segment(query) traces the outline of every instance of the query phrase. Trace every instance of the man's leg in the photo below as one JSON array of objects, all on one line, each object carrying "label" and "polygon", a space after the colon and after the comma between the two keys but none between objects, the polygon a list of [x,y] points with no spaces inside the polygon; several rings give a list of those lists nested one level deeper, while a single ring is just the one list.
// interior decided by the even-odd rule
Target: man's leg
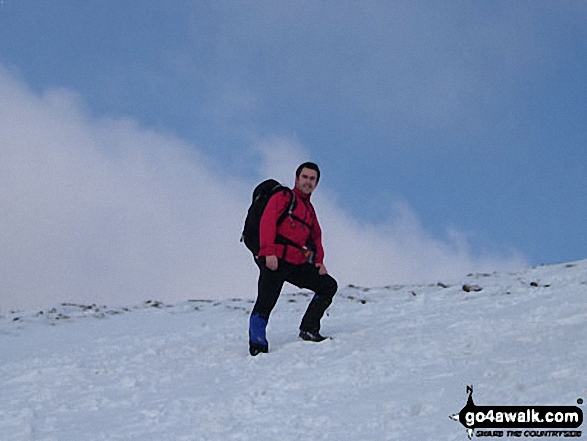
[{"label": "man's leg", "polygon": [[249,329],[250,355],[256,355],[260,352],[268,352],[268,342],[266,338],[266,329],[271,311],[276,304],[285,280],[284,273],[284,269],[281,260],[278,270],[274,271],[269,270],[265,265],[265,259],[261,258],[256,261],[260,271],[258,283],[258,296],[250,317]]},{"label": "man's leg", "polygon": [[317,268],[312,265],[307,264],[303,265],[295,266],[289,275],[287,281],[301,288],[310,289],[315,293],[302,319],[300,326],[300,331],[304,332],[306,331],[317,334],[320,329],[320,322],[326,310],[330,305],[338,287],[336,280],[329,275],[320,275]]}]

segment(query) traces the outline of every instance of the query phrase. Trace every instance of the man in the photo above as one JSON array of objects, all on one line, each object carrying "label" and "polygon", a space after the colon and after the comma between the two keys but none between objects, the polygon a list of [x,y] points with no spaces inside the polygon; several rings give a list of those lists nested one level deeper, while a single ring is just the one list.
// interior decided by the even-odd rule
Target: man
[{"label": "man", "polygon": [[300,325],[300,338],[307,341],[318,342],[327,339],[320,334],[320,321],[337,290],[337,282],[329,275],[323,262],[324,254],[321,229],[313,206],[309,199],[320,178],[320,170],[316,164],[307,162],[297,167],[294,191],[295,203],[293,211],[278,226],[278,219],[289,208],[292,196],[290,192],[285,191],[276,193],[269,200],[260,221],[260,250],[255,260],[260,270],[258,285],[258,296],[250,318],[249,334],[250,352],[252,356],[268,352],[268,342],[266,338],[266,328],[270,314],[278,299],[283,285],[286,281],[298,287],[312,290],[315,294],[308,307]]}]

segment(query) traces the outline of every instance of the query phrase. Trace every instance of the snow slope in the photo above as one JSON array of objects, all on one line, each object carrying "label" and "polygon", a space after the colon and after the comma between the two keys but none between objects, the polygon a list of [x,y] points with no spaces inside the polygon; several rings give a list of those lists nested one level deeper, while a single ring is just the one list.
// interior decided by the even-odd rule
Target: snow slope
[{"label": "snow slope", "polygon": [[303,292],[282,295],[267,329],[271,353],[252,357],[247,354],[247,326],[251,300],[191,301],[170,305],[151,302],[125,309],[65,304],[47,311],[0,312],[0,439],[13,441],[178,440],[467,440],[465,427],[447,417],[466,405],[466,385],[474,384],[476,404],[517,405],[576,405],[578,398],[587,398],[585,338],[587,334],[587,260],[575,263],[538,267],[515,273],[478,274],[432,284],[373,288],[347,287],[340,290],[323,323],[323,331],[335,339],[316,344],[297,340],[297,325],[310,298]]}]

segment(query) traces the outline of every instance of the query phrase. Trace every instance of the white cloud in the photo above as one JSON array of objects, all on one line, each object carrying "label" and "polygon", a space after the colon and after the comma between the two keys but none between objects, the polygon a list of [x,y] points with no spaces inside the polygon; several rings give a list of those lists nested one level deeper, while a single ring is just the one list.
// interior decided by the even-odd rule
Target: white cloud
[{"label": "white cloud", "polygon": [[166,300],[209,297],[253,296],[254,278],[251,261],[238,241],[247,202],[245,189],[210,168],[211,164],[191,147],[177,139],[147,130],[130,121],[91,118],[79,105],[75,95],[64,91],[51,91],[39,97],[13,79],[5,71],[0,71],[0,179],[2,213],[0,219],[0,264],[2,300],[0,308],[45,306],[64,301],[93,303],[122,304],[154,298]]},{"label": "white cloud", "polygon": [[285,185],[289,186],[293,186],[295,181],[295,172],[298,166],[308,160],[309,155],[300,143],[294,140],[282,137],[275,137],[273,138],[259,141],[256,150],[261,153],[262,161],[260,165],[260,175],[262,179],[269,178],[273,178]]},{"label": "white cloud", "polygon": [[447,238],[442,240],[436,238],[424,229],[415,213],[404,203],[395,203],[391,218],[386,222],[377,225],[360,223],[344,213],[335,205],[328,202],[327,196],[319,197],[317,192],[314,204],[322,208],[321,222],[325,236],[324,240],[328,255],[328,267],[336,275],[340,274],[341,281],[361,286],[381,286],[411,282],[435,282],[456,280],[470,272],[482,272],[518,268],[525,265],[524,259],[519,253],[512,251],[506,255],[474,254],[463,233],[452,230],[447,231]]},{"label": "white cloud", "polygon": [[[155,298],[166,301],[195,298],[255,297],[257,271],[248,252],[238,240],[254,183],[246,183],[227,176],[192,146],[176,138],[144,128],[132,120],[96,118],[87,113],[75,94],[65,90],[51,90],[40,97],[0,68],[0,293],[0,309],[42,307],[62,302],[128,304]],[[389,223],[379,225],[365,225],[344,213],[329,190],[326,176],[322,179],[314,200],[324,230],[328,267],[341,283],[375,285],[460,275],[473,269],[490,270],[522,264],[517,256],[474,256],[463,238],[441,241],[430,236],[419,223],[417,216],[406,206],[399,206]],[[274,177],[289,185],[293,184],[296,166],[310,158],[299,143],[285,138],[274,138],[257,143],[263,158],[258,170],[261,178]]]}]

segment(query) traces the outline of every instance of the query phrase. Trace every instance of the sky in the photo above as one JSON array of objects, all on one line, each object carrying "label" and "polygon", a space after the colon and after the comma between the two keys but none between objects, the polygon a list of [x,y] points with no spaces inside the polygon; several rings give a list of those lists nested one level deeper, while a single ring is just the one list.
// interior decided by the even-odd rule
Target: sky
[{"label": "sky", "polygon": [[0,265],[5,307],[40,305],[62,300],[122,303],[153,296],[168,300],[197,297],[255,296],[255,266],[238,240],[252,189],[261,180],[273,176],[292,186],[295,167],[306,159],[319,163],[323,175],[313,199],[323,228],[327,267],[340,282],[368,286],[391,284],[586,258],[587,162],[583,151],[587,135],[587,5],[582,1],[389,1],[177,1],[170,5],[155,1],[99,2],[5,0],[0,3]]}]

